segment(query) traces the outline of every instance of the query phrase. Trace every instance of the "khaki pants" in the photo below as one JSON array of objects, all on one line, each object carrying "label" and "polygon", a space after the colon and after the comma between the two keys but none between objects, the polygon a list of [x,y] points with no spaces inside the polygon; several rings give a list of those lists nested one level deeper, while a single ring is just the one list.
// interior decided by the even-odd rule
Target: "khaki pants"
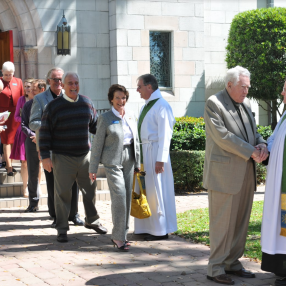
[{"label": "khaki pants", "polygon": [[89,171],[90,153],[80,157],[75,157],[57,154],[52,153],[52,158],[54,178],[55,206],[56,214],[56,229],[58,230],[58,234],[66,233],[69,229],[68,218],[70,213],[72,192],[71,193],[72,186],[76,180],[80,190],[81,190],[83,197],[83,202],[86,216],[85,221],[90,224],[93,223],[97,224],[98,222],[99,216],[95,207],[96,191],[96,182],[92,183],[89,177]]},{"label": "khaki pants", "polygon": [[210,238],[210,257],[209,259],[207,275],[213,277],[218,275],[225,274],[225,270],[239,270],[243,267],[238,259],[243,256],[247,233],[255,188],[255,177],[253,161],[250,159],[247,164],[247,168],[241,191],[238,194],[234,195],[208,190],[209,206]]}]

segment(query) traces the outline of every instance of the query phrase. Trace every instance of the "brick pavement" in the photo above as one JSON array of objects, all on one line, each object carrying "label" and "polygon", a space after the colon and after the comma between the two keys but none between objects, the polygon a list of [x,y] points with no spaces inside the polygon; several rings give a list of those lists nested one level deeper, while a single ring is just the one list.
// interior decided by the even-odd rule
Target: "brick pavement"
[{"label": "brick pavement", "polygon": [[[9,208],[0,210],[0,286],[35,285],[39,286],[46,285],[92,285],[109,286],[124,285],[133,286],[137,285],[148,286],[155,286],[159,285],[168,286],[183,285],[188,286],[219,285],[206,279],[206,269],[209,252],[209,248],[204,245],[191,243],[177,236],[171,235],[169,240],[154,242],[143,242],[143,236],[133,235],[133,219],[131,219],[131,227],[129,235],[129,239],[133,241],[131,249],[128,253],[122,253],[113,248],[110,242],[110,231],[112,226],[110,208],[110,201],[98,201],[97,205],[102,221],[109,230],[107,235],[99,235],[83,227],[72,226],[68,234],[69,242],[62,245],[56,241],[56,231],[48,226],[52,223],[48,218],[47,207],[41,207],[37,213],[29,214],[23,213],[23,208]],[[247,259],[242,259],[244,266],[258,273],[256,279],[239,279],[234,277],[236,284],[245,286],[258,285],[274,285],[275,275],[260,271],[260,265]],[[202,193],[176,197],[177,210],[182,211],[195,208],[207,207],[207,194]],[[263,200],[263,187],[255,196],[255,200]],[[82,203],[80,209],[81,218],[84,217]]]}]

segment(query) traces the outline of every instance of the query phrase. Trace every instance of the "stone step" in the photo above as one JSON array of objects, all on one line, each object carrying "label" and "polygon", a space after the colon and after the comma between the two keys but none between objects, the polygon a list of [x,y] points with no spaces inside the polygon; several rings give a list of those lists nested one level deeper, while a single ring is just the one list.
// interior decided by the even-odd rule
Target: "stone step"
[{"label": "stone step", "polygon": [[[0,185],[10,183],[17,183],[22,182],[21,171],[21,163],[14,163],[13,161],[13,168],[18,172],[14,172],[13,176],[8,176],[5,168],[0,168]],[[97,178],[106,178],[106,175],[104,167],[101,164],[98,169],[97,176]],[[42,167],[42,172],[41,181],[45,181],[45,177],[44,170]]]},{"label": "stone step", "polygon": [[[14,182],[10,183],[0,184],[0,198],[8,198],[19,197],[23,196],[23,183],[21,182]],[[97,191],[109,190],[108,184],[106,178],[97,178]],[[43,195],[47,194],[47,190],[46,183],[45,181],[41,181],[41,192]]]},{"label": "stone step", "polygon": [[[18,197],[15,197],[11,198],[0,198],[0,209],[4,208],[15,207],[28,207],[29,203],[29,202],[28,198]],[[110,194],[109,190],[102,190],[96,192],[96,201],[110,201]],[[39,206],[43,205],[47,205],[47,196],[48,195],[44,194],[40,197],[39,204]],[[79,202],[82,202],[82,195],[80,191],[79,196]]]},{"label": "stone step", "polygon": [[[23,183],[21,182],[15,182],[13,183],[9,183],[0,185],[0,198],[7,198],[22,197],[23,195]],[[41,186],[41,193],[44,194],[42,195],[47,194],[46,182],[41,181],[40,188]]]},{"label": "stone step", "polygon": [[[4,167],[0,168],[0,185],[5,184],[17,183],[22,182],[21,171],[21,163],[14,163],[13,161],[13,168],[18,172],[15,172],[14,171],[13,176],[8,176],[7,173],[6,169]],[[44,170],[42,167],[42,170],[41,181],[45,181],[45,177]]]}]

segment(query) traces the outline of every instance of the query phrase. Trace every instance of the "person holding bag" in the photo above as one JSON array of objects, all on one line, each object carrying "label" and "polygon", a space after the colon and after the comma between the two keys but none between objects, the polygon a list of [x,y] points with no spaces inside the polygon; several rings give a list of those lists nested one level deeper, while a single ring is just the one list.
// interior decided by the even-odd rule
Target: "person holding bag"
[{"label": "person holding bag", "polygon": [[112,243],[121,251],[128,251],[130,244],[127,239],[127,235],[129,228],[129,223],[131,202],[132,186],[134,172],[134,168],[140,169],[140,150],[135,117],[126,112],[125,105],[129,97],[129,93],[123,85],[115,84],[109,88],[108,99],[112,106],[111,110],[100,115],[97,122],[97,131],[93,141],[91,153],[89,172],[89,176],[92,181],[96,180],[96,175],[100,161],[104,166],[107,179],[110,190],[113,227],[112,234]]}]

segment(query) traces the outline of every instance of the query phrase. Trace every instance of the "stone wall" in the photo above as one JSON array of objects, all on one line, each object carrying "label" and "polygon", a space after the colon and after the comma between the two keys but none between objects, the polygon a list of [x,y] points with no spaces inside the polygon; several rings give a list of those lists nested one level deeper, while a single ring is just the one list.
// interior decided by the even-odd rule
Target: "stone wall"
[{"label": "stone wall", "polygon": [[[165,99],[170,102],[175,116],[203,116],[204,104],[206,99],[212,94],[223,88],[223,78],[226,72],[225,51],[230,23],[236,14],[243,11],[263,6],[264,0],[121,0],[0,0],[0,29],[5,30],[13,29],[14,35],[14,59],[16,67],[16,76],[23,78],[30,77],[44,78],[50,68],[58,66],[66,70],[78,72],[81,80],[80,92],[87,95],[94,101],[96,108],[109,108],[107,93],[109,86],[113,83],[119,83],[126,86],[130,92],[130,98],[127,106],[137,114],[144,102],[136,91],[137,84],[136,79],[142,74],[150,72],[150,58],[149,31],[166,31],[171,32],[172,40],[171,72],[172,76],[172,90],[162,92]],[[71,56],[56,56],[56,28],[62,17],[63,9],[71,31]],[[255,103],[253,107],[261,123],[267,112],[259,109]],[[285,6],[284,0],[275,0],[275,6]]]},{"label": "stone wall", "polygon": [[150,58],[149,35],[149,31],[166,31],[171,32],[172,38],[172,92],[162,92],[165,99],[169,101],[173,109],[175,116],[182,116],[187,114],[194,116],[201,116],[203,111],[204,103],[204,92],[203,73],[204,69],[203,34],[204,31],[203,20],[204,13],[202,0],[193,1],[159,1],[109,0],[109,6],[110,30],[111,82],[125,85],[130,91],[129,107],[137,113],[143,104],[143,100],[141,100],[139,95],[136,91],[137,84],[136,79],[141,75],[150,72]]},{"label": "stone wall", "polygon": [[[73,71],[78,72],[80,79],[80,93],[87,95],[93,100],[96,108],[108,108],[109,104],[107,100],[107,92],[110,85],[110,68],[109,45],[109,21],[108,10],[109,8],[108,1],[104,0],[89,1],[85,0],[67,1],[48,1],[34,0],[39,16],[41,22],[42,30],[41,34],[38,39],[39,59],[38,67],[39,69],[39,77],[44,77],[49,69],[54,66],[58,66],[62,68],[66,71]],[[56,37],[55,30],[62,17],[63,9],[68,23],[71,27],[71,55],[63,56],[56,54]]]}]

